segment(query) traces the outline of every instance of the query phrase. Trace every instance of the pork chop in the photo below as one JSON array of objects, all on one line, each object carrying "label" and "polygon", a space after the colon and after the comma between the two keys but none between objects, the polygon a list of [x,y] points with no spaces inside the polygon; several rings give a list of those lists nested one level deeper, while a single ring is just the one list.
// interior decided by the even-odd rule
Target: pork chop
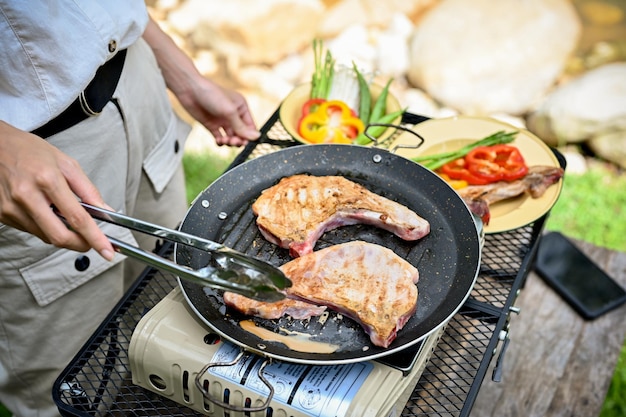
[{"label": "pork chop", "polygon": [[471,211],[482,219],[483,223],[487,225],[490,219],[490,205],[500,201],[515,197],[527,193],[532,198],[538,198],[542,196],[550,186],[556,183],[562,178],[564,171],[562,168],[549,166],[530,166],[528,172],[523,178],[510,182],[502,181],[485,185],[469,186],[459,189],[458,192]]},{"label": "pork chop", "polygon": [[292,257],[296,257],[311,253],[316,242],[324,232],[346,225],[361,224],[373,225],[393,233],[405,240],[417,240],[427,235],[430,230],[430,223],[405,206],[370,191],[364,187],[341,176],[314,176],[301,174],[282,178],[278,184],[263,191],[252,206],[259,229],[267,240],[289,250]]},{"label": "pork chop", "polygon": [[374,345],[388,347],[396,337],[397,333],[415,312],[418,293],[417,284],[419,277],[418,270],[391,250],[382,246],[361,241],[354,241],[328,247],[294,259],[281,267],[286,276],[292,280],[293,285],[287,289],[288,297],[306,301],[318,305],[324,305],[353,319],[363,327]]},{"label": "pork chop", "polygon": [[224,292],[223,297],[224,303],[229,307],[238,311],[245,315],[253,316],[268,319],[277,319],[283,316],[288,315],[295,319],[302,320],[323,314],[328,309],[324,306],[316,305],[303,301],[288,298],[275,302],[264,302],[255,300],[233,292]]}]

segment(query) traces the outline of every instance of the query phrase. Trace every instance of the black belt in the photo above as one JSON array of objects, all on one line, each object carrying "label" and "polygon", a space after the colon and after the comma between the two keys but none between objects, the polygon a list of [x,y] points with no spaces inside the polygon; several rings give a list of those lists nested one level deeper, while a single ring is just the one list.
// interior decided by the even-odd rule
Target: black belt
[{"label": "black belt", "polygon": [[90,117],[100,113],[111,99],[114,93],[120,78],[123,68],[126,54],[126,50],[121,50],[117,54],[98,69],[93,79],[86,88],[72,104],[59,115],[42,126],[32,131],[32,133],[43,138],[51,136],[67,129]]}]

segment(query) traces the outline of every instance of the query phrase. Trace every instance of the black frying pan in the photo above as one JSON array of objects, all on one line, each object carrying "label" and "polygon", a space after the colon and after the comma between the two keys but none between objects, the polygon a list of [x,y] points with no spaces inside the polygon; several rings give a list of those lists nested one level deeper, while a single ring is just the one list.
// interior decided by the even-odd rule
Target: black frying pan
[{"label": "black frying pan", "polygon": [[[458,311],[469,295],[479,271],[480,259],[479,238],[475,221],[460,197],[441,179],[430,171],[411,161],[382,149],[342,145],[304,145],[287,148],[246,162],[225,173],[196,198],[181,225],[182,231],[216,241],[279,266],[291,260],[288,251],[266,241],[257,229],[251,205],[261,191],[274,185],[283,177],[301,173],[316,175],[340,175],[362,184],[370,190],[407,206],[431,223],[431,233],[420,241],[406,242],[390,233],[371,226],[347,226],[325,233],[316,245],[315,250],[338,243],[359,239],[388,247],[417,267],[420,274],[417,309],[390,347],[385,349],[373,345],[361,327],[351,320],[334,313],[322,323],[315,318],[303,321],[285,318],[278,320],[254,319],[256,324],[275,332],[282,331],[308,336],[313,340],[341,346],[335,353],[309,353],[292,350],[281,343],[266,341],[242,329],[239,321],[251,319],[224,307],[221,292],[179,280],[188,304],[198,317],[220,336],[257,354],[292,362],[318,364],[347,363],[373,359],[397,352],[416,343],[441,327]],[[176,262],[196,268],[211,262],[210,255],[179,245],[175,250]]]}]

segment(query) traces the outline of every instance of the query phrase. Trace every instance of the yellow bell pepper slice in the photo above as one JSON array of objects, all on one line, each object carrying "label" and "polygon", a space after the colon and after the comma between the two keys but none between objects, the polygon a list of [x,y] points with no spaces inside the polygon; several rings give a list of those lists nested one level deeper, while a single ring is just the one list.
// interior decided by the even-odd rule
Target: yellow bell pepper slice
[{"label": "yellow bell pepper slice", "polygon": [[337,100],[330,100],[320,104],[313,112],[303,115],[298,124],[298,132],[304,139],[312,143],[336,143],[351,144],[359,134],[363,132],[365,127],[363,123],[355,114],[344,102]]},{"label": "yellow bell pepper slice", "polygon": [[439,176],[443,178],[453,189],[458,190],[466,187],[469,185],[467,181],[463,180],[456,180],[451,178],[447,175],[443,173],[439,172],[438,171]]}]

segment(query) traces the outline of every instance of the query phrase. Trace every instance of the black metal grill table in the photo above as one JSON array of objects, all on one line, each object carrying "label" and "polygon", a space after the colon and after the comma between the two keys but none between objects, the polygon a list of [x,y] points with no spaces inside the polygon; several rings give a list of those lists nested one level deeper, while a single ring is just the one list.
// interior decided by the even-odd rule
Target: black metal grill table
[{"label": "black metal grill table", "polygon": [[[447,325],[424,370],[401,413],[402,416],[468,416],[492,360],[496,362],[491,378],[499,381],[502,361],[508,342],[509,315],[515,311],[514,302],[530,270],[547,214],[528,225],[511,231],[485,235],[479,276],[470,297]],[[147,268],[67,367],[55,382],[52,394],[61,414],[72,416],[136,415],[161,415],[184,416],[199,415],[196,411],[133,384],[131,380],[128,349],[133,331],[142,317],[178,286],[175,276]],[[246,146],[230,166],[235,166],[247,160],[289,146],[297,145],[283,129],[276,111],[261,130],[261,139]],[[427,119],[413,114],[405,114],[401,123],[409,127]],[[166,244],[154,250],[162,255],[168,255],[172,248]]]}]

